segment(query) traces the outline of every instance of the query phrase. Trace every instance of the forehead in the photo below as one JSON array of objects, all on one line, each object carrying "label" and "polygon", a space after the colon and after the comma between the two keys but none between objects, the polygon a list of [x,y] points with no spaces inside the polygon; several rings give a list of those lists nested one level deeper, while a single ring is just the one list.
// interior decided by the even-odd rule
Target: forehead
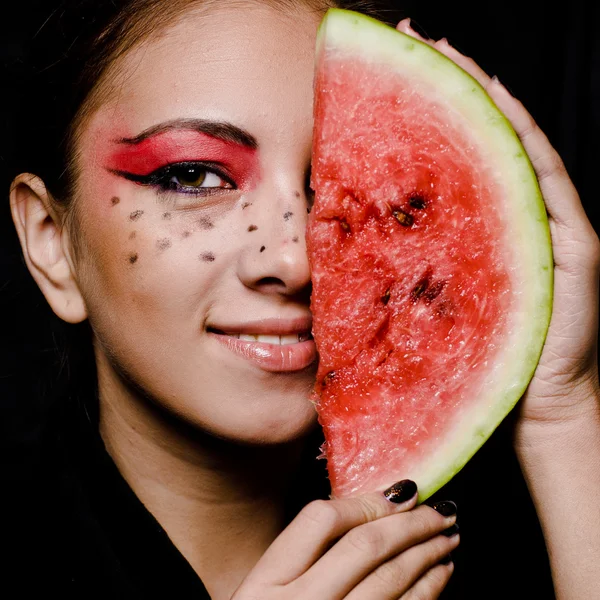
[{"label": "forehead", "polygon": [[151,33],[145,41],[119,60],[112,74],[108,74],[106,99],[91,119],[92,130],[104,129],[109,125],[123,135],[134,134],[167,120],[196,117],[231,122],[244,128],[260,138],[262,134],[275,134],[284,119],[287,123],[312,122],[312,84],[316,30],[322,15],[300,7],[291,11],[276,10],[265,4],[249,3],[246,8],[235,10],[223,3],[220,7],[208,10],[190,9],[163,31]]}]

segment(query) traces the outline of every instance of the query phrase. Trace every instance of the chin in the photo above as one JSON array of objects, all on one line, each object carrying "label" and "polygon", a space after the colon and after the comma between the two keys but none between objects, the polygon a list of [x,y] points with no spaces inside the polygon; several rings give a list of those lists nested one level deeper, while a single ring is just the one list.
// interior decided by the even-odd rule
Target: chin
[{"label": "chin", "polygon": [[275,410],[268,407],[264,410],[249,411],[248,409],[228,412],[225,419],[214,420],[209,424],[197,422],[197,428],[207,431],[211,435],[224,441],[228,441],[236,445],[251,446],[270,446],[283,445],[296,442],[306,437],[318,427],[317,416],[313,404],[304,398],[293,407],[288,406],[286,410]]}]

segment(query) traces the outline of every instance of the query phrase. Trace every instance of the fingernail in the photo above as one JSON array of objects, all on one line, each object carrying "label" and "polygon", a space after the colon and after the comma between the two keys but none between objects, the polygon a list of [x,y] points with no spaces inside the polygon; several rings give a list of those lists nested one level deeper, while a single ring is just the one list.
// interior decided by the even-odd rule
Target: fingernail
[{"label": "fingernail", "polygon": [[451,537],[456,534],[459,533],[459,527],[456,523],[443,531],[442,530],[442,534],[447,537]]},{"label": "fingernail", "polygon": [[448,517],[455,515],[457,512],[457,506],[454,502],[450,501],[441,501],[433,505],[434,509],[443,516]]},{"label": "fingernail", "polygon": [[411,19],[410,21],[410,25],[413,30],[426,40],[432,39],[430,37],[422,27],[415,21]]},{"label": "fingernail", "polygon": [[439,564],[446,565],[450,564],[452,562],[452,558],[451,554],[448,554],[439,561]]},{"label": "fingernail", "polygon": [[394,484],[383,492],[388,501],[398,504],[408,501],[417,493],[417,486],[414,481],[406,479]]}]

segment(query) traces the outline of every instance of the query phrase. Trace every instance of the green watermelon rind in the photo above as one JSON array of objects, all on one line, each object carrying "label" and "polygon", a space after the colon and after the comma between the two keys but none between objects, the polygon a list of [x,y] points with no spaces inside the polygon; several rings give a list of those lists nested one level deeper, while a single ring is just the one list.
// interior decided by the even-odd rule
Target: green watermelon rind
[{"label": "green watermelon rind", "polygon": [[[479,149],[496,165],[502,165],[502,185],[509,192],[507,202],[511,216],[511,234],[516,248],[527,249],[519,255],[519,265],[526,292],[523,296],[525,303],[518,315],[522,322],[512,344],[507,345],[504,364],[500,363],[501,371],[497,373],[498,389],[489,390],[489,402],[483,402],[479,410],[471,410],[469,415],[457,413],[452,435],[430,453],[425,468],[419,472],[398,474],[384,485],[391,484],[400,476],[414,479],[419,487],[419,502],[424,501],[454,477],[486,441],[521,398],[532,378],[540,358],[551,318],[553,297],[553,255],[548,219],[539,184],[529,157],[513,127],[481,85],[470,75],[447,57],[432,47],[376,20],[356,12],[340,9],[329,9],[320,26],[317,37],[317,68],[324,51],[337,52],[346,59],[355,54],[358,59],[389,68],[392,76],[394,72],[412,77],[411,83],[422,82],[426,94],[438,94],[438,99],[477,133],[477,139],[485,142]],[[505,381],[513,381],[508,387]]]}]

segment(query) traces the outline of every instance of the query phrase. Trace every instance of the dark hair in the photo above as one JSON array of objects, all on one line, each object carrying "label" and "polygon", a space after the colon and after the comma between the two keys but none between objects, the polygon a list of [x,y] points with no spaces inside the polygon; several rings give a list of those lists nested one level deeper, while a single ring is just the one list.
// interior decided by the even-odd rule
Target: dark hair
[{"label": "dark hair", "polygon": [[[59,207],[69,208],[76,178],[72,164],[74,135],[97,91],[99,82],[115,60],[145,38],[150,32],[166,25],[194,3],[210,8],[211,4],[229,2],[246,3],[251,0],[61,0],[49,11],[46,4],[37,23],[29,16],[35,27],[30,39],[26,40],[12,63],[5,66],[5,81],[10,81],[9,105],[5,108],[4,135],[6,149],[2,157],[2,183],[7,191],[11,180],[20,173],[33,173],[42,179]],[[3,242],[10,247],[3,255],[3,268],[8,282],[3,287],[1,311],[19,325],[13,337],[6,336],[7,358],[0,362],[8,372],[1,375],[7,388],[0,410],[18,408],[21,424],[41,422],[57,398],[95,395],[96,374],[88,324],[66,325],[53,314],[25,268],[6,202],[4,210],[6,231]],[[261,0],[281,10],[291,10],[302,4],[318,12],[334,6],[360,11],[392,24],[398,17],[390,2],[379,0]],[[21,429],[0,412],[0,421],[12,428],[11,433]]]}]

